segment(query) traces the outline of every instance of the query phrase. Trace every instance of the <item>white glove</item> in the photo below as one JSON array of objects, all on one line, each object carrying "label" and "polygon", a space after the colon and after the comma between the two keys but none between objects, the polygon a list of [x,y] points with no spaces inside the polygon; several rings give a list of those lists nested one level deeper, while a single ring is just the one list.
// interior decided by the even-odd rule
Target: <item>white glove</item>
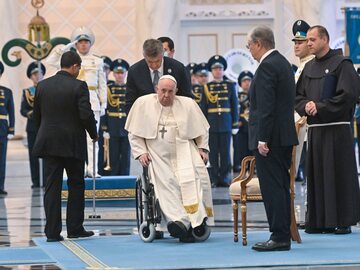
[{"label": "white glove", "polygon": [[75,46],[78,41],[79,40],[75,40],[75,41],[69,43],[65,46],[62,48],[63,53],[64,52],[68,51],[72,48],[75,47]]},{"label": "white glove", "polygon": [[110,139],[110,134],[109,133],[104,131],[103,134],[103,138],[106,139]]},{"label": "white glove", "polygon": [[8,140],[12,139],[14,136],[13,134],[8,134],[7,137]]},{"label": "white glove", "polygon": [[235,129],[234,127],[232,130],[232,135],[236,135],[238,133],[239,129],[237,128]]},{"label": "white glove", "polygon": [[102,108],[100,112],[100,116],[104,116],[105,114],[105,108]]}]

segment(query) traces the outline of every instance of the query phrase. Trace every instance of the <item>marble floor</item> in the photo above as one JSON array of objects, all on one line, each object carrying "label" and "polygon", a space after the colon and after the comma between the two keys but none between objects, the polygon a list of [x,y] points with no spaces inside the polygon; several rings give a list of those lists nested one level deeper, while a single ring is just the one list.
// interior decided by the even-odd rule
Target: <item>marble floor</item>
[{"label": "marble floor", "polygon": [[[30,170],[29,170],[27,149],[21,140],[9,141],[8,150],[8,159],[7,166],[5,188],[8,194],[7,196],[0,196],[0,252],[2,247],[18,247],[35,246],[31,238],[44,236],[44,229],[45,219],[43,207],[43,189],[31,189]],[[130,234],[135,231],[136,224],[135,211],[133,207],[125,207],[109,206],[105,207],[99,207],[95,210],[101,215],[101,219],[95,220],[86,218],[93,213],[92,207],[87,207],[85,215],[85,225],[86,229],[93,230],[99,235],[113,235]],[[232,232],[232,212],[231,203],[227,188],[213,188],[213,193],[216,227],[212,230]],[[248,220],[249,230],[267,230],[267,223],[264,208],[262,203],[250,203],[248,206]],[[303,223],[304,221],[305,188],[300,183],[296,183],[296,204],[295,209],[297,220]],[[360,265],[351,265],[347,266],[332,266],[276,267],[270,269],[360,269]],[[60,269],[54,265],[27,265],[8,267],[0,267],[0,269]],[[131,175],[138,175],[141,169],[136,162],[132,162],[131,171]]]}]

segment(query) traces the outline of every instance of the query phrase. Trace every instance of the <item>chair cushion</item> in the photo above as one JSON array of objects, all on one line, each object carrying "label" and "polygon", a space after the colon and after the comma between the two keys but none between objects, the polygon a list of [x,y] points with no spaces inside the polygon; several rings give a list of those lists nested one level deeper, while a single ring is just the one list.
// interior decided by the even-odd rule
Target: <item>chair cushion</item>
[{"label": "chair cushion", "polygon": [[[258,178],[251,178],[253,179],[249,182],[248,183],[246,187],[247,193],[249,195],[256,195],[261,196],[260,185],[259,187],[259,182]],[[240,182],[235,182],[230,185],[229,190],[230,196],[239,196],[241,193],[241,187]]]}]

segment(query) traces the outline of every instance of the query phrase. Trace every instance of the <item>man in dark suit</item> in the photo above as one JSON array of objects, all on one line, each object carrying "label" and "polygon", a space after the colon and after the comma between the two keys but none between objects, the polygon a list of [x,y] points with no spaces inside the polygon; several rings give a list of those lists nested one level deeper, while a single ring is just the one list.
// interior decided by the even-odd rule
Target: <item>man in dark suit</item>
[{"label": "man in dark suit", "polygon": [[48,242],[60,241],[64,239],[60,234],[62,229],[61,214],[61,196],[63,173],[65,168],[68,178],[69,196],[67,206],[67,216],[66,221],[68,238],[88,237],[93,235],[93,231],[86,231],[83,226],[84,216],[84,191],[85,187],[84,180],[84,164],[87,157],[86,130],[95,143],[97,139],[96,121],[89,101],[89,92],[86,82],[76,79],[81,67],[81,58],[76,52],[68,51],[61,56],[61,70],[55,75],[39,83],[36,91],[34,105],[34,124],[39,127],[33,150],[33,155],[44,158],[44,173],[46,181],[44,200],[46,219],[45,232]]},{"label": "man in dark suit", "polygon": [[264,25],[254,29],[249,33],[247,46],[255,60],[260,63],[249,90],[250,100],[249,133],[249,148],[254,151],[259,181],[268,221],[271,234],[270,240],[264,242],[256,243],[252,248],[258,251],[271,251],[290,250],[291,246],[290,241],[290,181],[289,170],[291,162],[292,150],[293,145],[297,144],[297,137],[294,122],[295,82],[291,65],[275,48],[274,36],[272,30]]},{"label": "man in dark suit", "polygon": [[178,83],[178,88],[177,95],[192,97],[191,92],[191,82],[189,73],[181,62],[171,58],[163,56],[164,52],[161,40],[149,39],[143,43],[143,54],[144,58],[130,67],[128,74],[126,86],[127,87],[126,94],[126,111],[129,112],[132,105],[138,97],[155,92],[155,86],[162,75],[172,75]]}]

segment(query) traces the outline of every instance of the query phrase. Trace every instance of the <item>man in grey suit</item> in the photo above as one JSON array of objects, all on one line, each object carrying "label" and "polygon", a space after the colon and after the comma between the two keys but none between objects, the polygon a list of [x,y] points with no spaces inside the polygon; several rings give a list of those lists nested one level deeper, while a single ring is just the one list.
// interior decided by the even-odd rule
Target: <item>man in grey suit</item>
[{"label": "man in grey suit", "polygon": [[34,156],[44,158],[45,187],[44,204],[46,219],[45,232],[48,242],[60,241],[64,239],[60,234],[62,229],[61,212],[61,196],[63,173],[65,168],[68,178],[69,195],[67,205],[67,216],[66,221],[68,238],[88,237],[93,235],[93,231],[86,231],[83,226],[85,201],[84,196],[85,185],[84,180],[84,166],[87,155],[86,130],[94,142],[98,139],[96,123],[89,99],[89,92],[86,82],[77,79],[81,66],[81,58],[76,52],[68,51],[61,56],[61,70],[55,75],[42,81],[38,84],[35,96],[33,118],[38,131],[33,150]]},{"label": "man in grey suit", "polygon": [[268,221],[271,234],[270,240],[264,242],[256,243],[252,248],[258,251],[271,251],[290,250],[291,246],[290,241],[290,181],[289,170],[291,163],[292,147],[297,144],[297,138],[294,121],[295,84],[293,72],[290,64],[275,48],[274,36],[272,30],[265,26],[255,27],[249,34],[247,46],[255,60],[259,61],[259,66],[256,72],[249,91],[250,101],[249,132],[249,149],[254,151],[259,181]]},{"label": "man in grey suit", "polygon": [[126,111],[129,112],[132,105],[138,97],[155,92],[155,87],[160,77],[164,75],[171,75],[176,79],[178,88],[177,95],[192,97],[191,92],[191,82],[189,73],[181,62],[171,58],[163,56],[164,52],[161,40],[149,39],[143,43],[143,54],[144,58],[131,66],[128,72],[126,87]]}]

